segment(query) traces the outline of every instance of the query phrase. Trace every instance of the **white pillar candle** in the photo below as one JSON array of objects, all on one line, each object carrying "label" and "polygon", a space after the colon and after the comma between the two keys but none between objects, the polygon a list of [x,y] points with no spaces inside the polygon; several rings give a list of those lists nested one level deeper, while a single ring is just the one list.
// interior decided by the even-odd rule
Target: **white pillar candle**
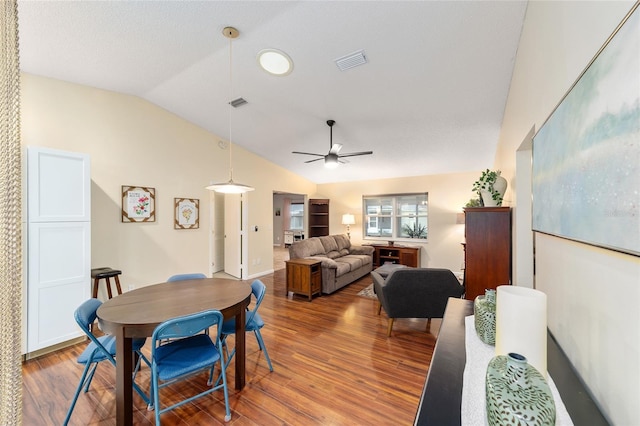
[{"label": "white pillar candle", "polygon": [[496,355],[506,355],[512,351],[526,357],[529,364],[536,368],[547,379],[547,298],[546,294],[533,289],[508,285],[497,286],[496,317],[496,338],[495,343]]}]

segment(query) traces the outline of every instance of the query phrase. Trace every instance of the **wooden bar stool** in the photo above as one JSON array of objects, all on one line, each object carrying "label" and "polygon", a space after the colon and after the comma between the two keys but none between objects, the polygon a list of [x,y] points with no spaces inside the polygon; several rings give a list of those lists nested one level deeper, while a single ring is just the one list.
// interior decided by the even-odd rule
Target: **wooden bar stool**
[{"label": "wooden bar stool", "polygon": [[106,287],[109,299],[113,298],[112,297],[112,292],[110,278],[114,277],[118,294],[122,294],[121,285],[120,286],[119,275],[123,272],[107,267],[100,268],[96,268],[91,270],[91,275],[94,280],[93,284],[92,295],[93,298],[97,298],[100,279],[106,279]]}]

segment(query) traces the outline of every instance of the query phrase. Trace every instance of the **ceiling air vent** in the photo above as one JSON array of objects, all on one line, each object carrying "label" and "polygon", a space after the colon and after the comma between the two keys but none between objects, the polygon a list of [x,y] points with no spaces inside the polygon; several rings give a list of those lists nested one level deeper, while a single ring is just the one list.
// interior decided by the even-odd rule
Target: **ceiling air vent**
[{"label": "ceiling air vent", "polygon": [[232,107],[236,108],[241,106],[247,104],[247,101],[241,97],[229,102],[229,103]]},{"label": "ceiling air vent", "polygon": [[360,50],[334,60],[337,66],[341,71],[343,71],[368,63],[364,50]]}]

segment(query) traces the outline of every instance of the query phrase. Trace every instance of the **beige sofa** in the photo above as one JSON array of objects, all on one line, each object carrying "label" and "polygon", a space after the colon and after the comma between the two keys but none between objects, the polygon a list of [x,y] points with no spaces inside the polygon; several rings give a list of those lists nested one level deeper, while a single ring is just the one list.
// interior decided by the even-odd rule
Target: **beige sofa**
[{"label": "beige sofa", "polygon": [[371,272],[373,265],[373,256],[374,248],[370,246],[352,246],[349,238],[345,235],[332,235],[320,237],[314,237],[293,243],[289,248],[290,259],[313,258],[322,261],[322,292],[326,294],[332,293]]}]

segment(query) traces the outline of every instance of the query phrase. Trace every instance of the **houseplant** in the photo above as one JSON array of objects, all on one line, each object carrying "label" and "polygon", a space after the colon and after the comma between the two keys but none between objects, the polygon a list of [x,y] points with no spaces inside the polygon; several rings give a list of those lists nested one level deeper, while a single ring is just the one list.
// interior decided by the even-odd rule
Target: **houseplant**
[{"label": "houseplant", "polygon": [[493,171],[486,169],[481,175],[479,179],[474,182],[472,189],[475,192],[480,196],[483,202],[484,206],[488,207],[491,206],[500,206],[503,200],[503,196],[507,186],[507,182],[506,179],[500,176],[501,172],[500,170]]},{"label": "houseplant", "polygon": [[408,223],[403,226],[403,231],[408,234],[409,238],[419,238],[426,239],[427,235],[427,230],[426,226],[417,223],[413,223],[411,227]]}]

